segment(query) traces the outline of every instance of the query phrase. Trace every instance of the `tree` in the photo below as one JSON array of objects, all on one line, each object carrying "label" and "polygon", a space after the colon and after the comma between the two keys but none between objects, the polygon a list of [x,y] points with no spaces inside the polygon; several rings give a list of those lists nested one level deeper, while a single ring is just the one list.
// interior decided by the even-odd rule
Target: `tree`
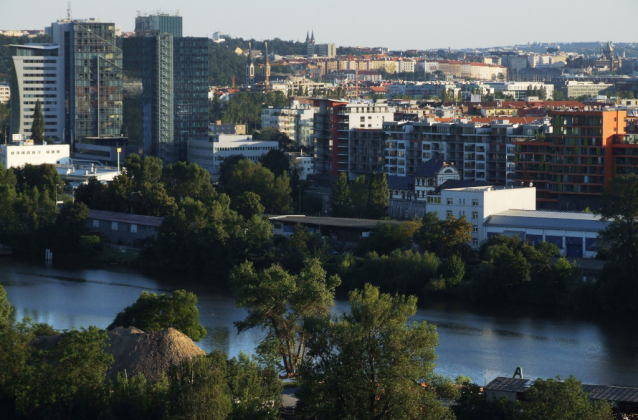
[{"label": "tree", "polygon": [[42,105],[39,98],[36,103],[34,112],[33,117],[33,121],[31,131],[31,138],[35,144],[42,144],[44,140],[44,128],[45,128],[43,112],[42,111]]},{"label": "tree", "polygon": [[296,145],[294,141],[288,137],[286,133],[280,131],[276,128],[268,127],[254,133],[253,135],[253,139],[265,140],[270,141],[278,141],[278,150],[271,150],[280,153],[292,151],[296,149]]},{"label": "tree", "polygon": [[191,420],[218,419],[226,419],[231,412],[233,402],[228,391],[228,386],[226,381],[227,369],[225,357],[217,351],[207,356],[201,356],[190,359],[184,359],[179,364],[171,366],[168,373],[169,383],[168,402],[169,400],[168,418]]},{"label": "tree", "polygon": [[23,167],[10,169],[15,173],[17,187],[19,192],[23,192],[28,189],[35,187],[42,193],[46,192],[51,197],[56,197],[56,189],[59,193],[60,191],[59,187],[64,185],[56,168],[55,165],[49,164],[34,165],[26,164]]},{"label": "tree", "polygon": [[102,209],[107,210],[102,207],[106,207],[105,198],[106,191],[108,190],[108,186],[99,181],[97,178],[93,177],[85,184],[80,185],[75,191],[74,196],[76,202],[83,203],[91,209],[95,209],[99,210]]},{"label": "tree", "polygon": [[165,294],[158,295],[144,291],[135,303],[125,308],[122,312],[118,313],[114,321],[107,328],[112,329],[120,326],[126,328],[133,326],[145,331],[157,331],[170,328],[174,328],[188,336],[195,341],[199,341],[206,336],[206,329],[199,322],[199,313],[196,306],[197,298],[195,294],[184,290],[176,290],[170,297]]},{"label": "tree", "polygon": [[442,228],[437,212],[427,212],[422,220],[421,226],[414,236],[415,241],[420,245],[423,250],[439,254],[440,252],[440,238],[442,234]]},{"label": "tree", "polygon": [[415,220],[398,223],[378,223],[370,233],[369,237],[361,239],[358,245],[357,254],[362,255],[373,251],[380,255],[388,255],[395,250],[406,250],[412,248],[415,233],[421,228],[421,219],[415,219]]},{"label": "tree", "polygon": [[352,205],[350,189],[348,185],[347,174],[342,172],[336,182],[332,186],[328,202],[332,210],[332,215],[335,217],[350,217]]},{"label": "tree", "polygon": [[417,298],[397,295],[380,294],[378,289],[367,284],[363,291],[356,290],[350,293],[351,312],[336,318],[316,319],[306,324],[311,338],[308,353],[300,370],[301,389],[297,394],[302,416],[321,419],[400,419],[417,418],[430,419],[453,418],[448,408],[444,408],[437,399],[437,391],[444,395],[451,392],[451,387],[437,387],[443,382],[434,372],[436,356],[435,349],[438,339],[435,326],[417,322],[408,327],[407,320],[416,313]]},{"label": "tree", "polygon": [[254,216],[261,217],[265,209],[263,205],[261,204],[259,196],[253,192],[247,191],[241,195],[233,202],[235,209],[239,215],[243,217],[248,220]]},{"label": "tree", "polygon": [[350,188],[352,207],[352,216],[355,218],[365,218],[367,209],[367,192],[365,175],[361,175],[356,178],[355,182],[351,184]]},{"label": "tree", "polygon": [[6,292],[3,286],[0,284],[0,330],[7,327],[13,323],[13,309],[11,305],[7,299]]},{"label": "tree", "polygon": [[324,316],[328,314],[333,302],[335,290],[340,283],[338,275],[327,278],[319,260],[315,258],[308,261],[299,275],[291,275],[276,264],[265,270],[257,272],[254,268],[252,262],[246,262],[234,270],[231,275],[231,284],[236,294],[236,306],[247,309],[248,315],[244,320],[235,323],[239,332],[258,327],[267,331],[267,336],[257,350],[262,354],[269,354],[281,360],[281,364],[288,375],[294,375],[300,362],[304,358],[308,336],[303,327],[303,320],[312,316]]},{"label": "tree", "polygon": [[261,156],[260,162],[263,166],[271,171],[277,177],[289,172],[290,168],[290,163],[287,156],[281,150],[277,150],[273,149],[266,154]]},{"label": "tree", "polygon": [[605,401],[594,402],[589,399],[587,393],[583,391],[581,382],[577,380],[573,375],[563,382],[559,378],[543,380],[538,378],[526,393],[526,402],[524,408],[530,419],[536,420],[547,419],[584,420],[610,420],[614,418],[610,404]]},{"label": "tree", "polygon": [[168,165],[162,168],[161,182],[163,183],[167,193],[170,196],[177,202],[184,198],[189,197],[202,200],[216,193],[210,182],[210,173],[202,167],[194,163],[176,162],[178,163]]},{"label": "tree", "polygon": [[389,208],[389,190],[385,173],[378,174],[373,173],[368,186],[368,197],[367,204],[368,202],[367,217],[371,219],[382,219],[387,217],[387,212]]},{"label": "tree", "polygon": [[66,203],[60,211],[55,221],[54,229],[56,241],[54,249],[64,253],[75,252],[80,244],[80,240],[86,229],[86,220],[89,215],[90,210],[86,205],[80,202]]},{"label": "tree", "polygon": [[465,216],[463,216],[457,219],[453,216],[449,216],[446,220],[441,221],[440,252],[440,257],[448,257],[453,255],[457,255],[466,258],[471,250],[470,241],[471,243],[471,233],[473,228],[471,223],[467,222]]},{"label": "tree", "polygon": [[254,192],[260,196],[266,212],[273,214],[288,214],[292,209],[292,201],[288,175],[286,173],[276,178],[272,172],[264,167],[259,163],[254,163],[249,160],[245,159],[240,161],[233,167],[230,178],[228,182],[228,187],[231,193],[231,197],[236,197],[247,191]]}]

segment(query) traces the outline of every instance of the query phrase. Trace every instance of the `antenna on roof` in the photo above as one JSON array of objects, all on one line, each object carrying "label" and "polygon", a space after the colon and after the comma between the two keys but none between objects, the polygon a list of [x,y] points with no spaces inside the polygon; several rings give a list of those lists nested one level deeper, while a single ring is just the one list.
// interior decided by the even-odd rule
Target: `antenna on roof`
[{"label": "antenna on roof", "polygon": [[72,20],[71,3],[72,2],[68,1],[67,8],[67,18],[68,20]]}]

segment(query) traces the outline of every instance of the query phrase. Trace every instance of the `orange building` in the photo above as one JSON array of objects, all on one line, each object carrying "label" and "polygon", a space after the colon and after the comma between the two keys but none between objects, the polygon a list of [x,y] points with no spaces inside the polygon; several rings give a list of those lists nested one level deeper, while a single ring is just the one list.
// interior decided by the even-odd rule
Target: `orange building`
[{"label": "orange building", "polygon": [[626,111],[551,111],[550,115],[552,119],[553,134],[547,139],[516,142],[515,167],[515,181],[526,183],[533,182],[537,190],[537,200],[539,207],[567,210],[581,209],[587,206],[598,209],[605,188],[613,176],[629,173],[636,166],[631,163],[638,163],[638,145],[629,140],[626,131]]}]

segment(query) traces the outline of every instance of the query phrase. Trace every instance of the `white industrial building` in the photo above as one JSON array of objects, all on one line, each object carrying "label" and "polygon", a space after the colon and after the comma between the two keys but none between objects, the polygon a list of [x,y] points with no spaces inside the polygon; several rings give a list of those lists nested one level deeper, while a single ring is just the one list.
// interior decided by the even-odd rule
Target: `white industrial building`
[{"label": "white industrial building", "polygon": [[54,144],[38,145],[28,144],[26,145],[0,145],[0,160],[6,169],[13,167],[19,168],[27,164],[35,165],[46,164],[68,164],[70,156],[70,146],[67,144]]},{"label": "white industrial building", "polygon": [[518,236],[522,239],[536,245],[542,241],[554,244],[560,249],[562,255],[575,258],[594,258],[597,253],[597,242],[598,232],[604,229],[609,223],[600,221],[600,217],[592,213],[521,210],[512,209],[490,215],[484,224],[484,230],[486,234],[486,239],[495,235],[500,234],[511,236]]},{"label": "white industrial building", "polygon": [[271,150],[278,150],[278,141],[253,140],[252,136],[244,135],[235,135],[215,134],[209,136],[208,140],[188,140],[187,161],[190,163],[195,163],[209,171],[212,180],[216,181],[219,174],[219,165],[227,158],[234,155],[240,155],[257,163],[261,156],[266,154]]},{"label": "white industrial building", "polygon": [[490,215],[512,209],[529,210],[536,210],[536,187],[503,187],[486,186],[480,187],[449,189],[442,190],[440,195],[428,195],[426,208],[427,212],[436,212],[441,221],[451,216],[458,218],[465,216],[467,221],[473,225],[472,240],[471,246],[477,247],[486,237],[484,224]]},{"label": "white industrial building", "polygon": [[27,44],[25,45],[10,45],[11,51],[13,55],[12,59],[16,77],[15,84],[17,91],[13,93],[11,119],[11,134],[30,137],[35,107],[38,100],[41,102],[44,119],[44,137],[54,141],[63,140],[65,124],[64,70],[64,57],[58,54],[59,45],[55,44]]}]

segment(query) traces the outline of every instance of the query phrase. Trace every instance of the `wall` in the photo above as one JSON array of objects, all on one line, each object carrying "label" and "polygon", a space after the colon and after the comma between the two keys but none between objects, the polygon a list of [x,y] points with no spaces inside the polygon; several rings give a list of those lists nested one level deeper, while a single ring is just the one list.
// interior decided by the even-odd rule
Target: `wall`
[{"label": "wall", "polygon": [[0,158],[5,168],[16,167],[21,167],[27,164],[37,165],[44,164],[48,164],[67,163],[70,155],[70,145],[55,144],[57,145],[10,146],[0,145]]}]

